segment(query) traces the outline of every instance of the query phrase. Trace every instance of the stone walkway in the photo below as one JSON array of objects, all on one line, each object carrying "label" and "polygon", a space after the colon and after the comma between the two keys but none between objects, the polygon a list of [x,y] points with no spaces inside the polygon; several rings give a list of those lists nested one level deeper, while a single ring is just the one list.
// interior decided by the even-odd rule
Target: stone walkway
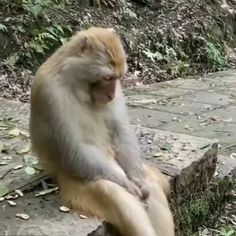
[{"label": "stone walkway", "polygon": [[[189,134],[195,136],[213,139],[218,138],[223,150],[220,152],[227,155],[236,151],[236,70],[230,70],[228,71],[215,73],[199,79],[180,79],[149,86],[138,86],[135,88],[126,90],[130,107],[130,114],[134,123],[140,123],[144,126],[152,128],[157,128],[162,130],[166,130],[178,133]],[[230,148],[224,149],[226,147],[235,144]]]},{"label": "stone walkway", "polygon": [[[125,92],[132,122],[135,126],[141,145],[143,156],[159,166],[172,180],[174,191],[181,192],[177,200],[182,201],[191,191],[195,191],[207,184],[214,173],[217,159],[217,149],[215,143],[219,142],[220,146],[219,150],[217,174],[224,176],[236,171],[236,70],[231,70],[223,72],[215,73],[202,78],[190,79],[179,79],[172,81],[145,86],[140,85],[126,90]],[[62,213],[59,209],[59,205],[56,194],[51,194],[41,197],[34,197],[39,190],[34,190],[24,196],[15,200],[16,206],[5,199],[0,204],[0,235],[24,234],[57,235],[79,235],[84,236],[99,223],[93,220],[81,219],[78,215]],[[35,185],[41,181],[44,176],[38,167],[35,159],[29,152],[28,120],[29,114],[29,105],[18,102],[0,99],[0,195],[6,192],[17,189],[29,189],[31,185]],[[19,212],[29,214],[30,220],[19,219],[14,216]],[[43,188],[52,188],[44,183]]]}]

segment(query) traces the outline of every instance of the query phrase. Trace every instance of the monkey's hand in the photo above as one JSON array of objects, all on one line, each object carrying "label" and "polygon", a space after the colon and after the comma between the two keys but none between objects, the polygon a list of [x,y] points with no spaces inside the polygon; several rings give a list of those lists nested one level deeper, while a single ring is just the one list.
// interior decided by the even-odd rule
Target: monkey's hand
[{"label": "monkey's hand", "polygon": [[145,201],[149,196],[149,192],[148,187],[146,184],[145,173],[144,175],[144,170],[134,169],[136,170],[131,170],[127,172],[127,176],[130,180],[131,181],[139,188],[142,194],[142,195],[141,199]]},{"label": "monkey's hand", "polygon": [[143,194],[140,188],[133,182],[127,179],[127,180],[124,184],[123,186],[127,189],[128,192],[136,196],[141,199],[143,199]]},{"label": "monkey's hand", "polygon": [[110,168],[110,174],[105,177],[107,179],[115,183],[116,183],[127,190],[130,193],[135,196],[136,196],[141,199],[143,195],[140,189],[135,183],[130,180],[124,172],[117,171],[117,169],[115,168],[111,168],[111,165]]}]

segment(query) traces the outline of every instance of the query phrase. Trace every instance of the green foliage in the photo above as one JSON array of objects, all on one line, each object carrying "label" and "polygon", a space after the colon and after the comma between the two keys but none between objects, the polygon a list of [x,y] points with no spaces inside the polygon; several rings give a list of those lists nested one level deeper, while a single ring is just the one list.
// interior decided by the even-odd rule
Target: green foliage
[{"label": "green foliage", "polygon": [[210,68],[217,69],[221,69],[227,66],[227,62],[224,50],[224,47],[220,43],[213,39],[208,39],[210,40],[203,38],[198,38],[201,40],[201,44],[202,46],[196,49],[196,53],[197,55],[196,60],[197,62],[206,63]]},{"label": "green foliage", "polygon": [[59,0],[13,0],[13,1],[5,3],[4,8],[16,8],[22,10],[22,15],[18,15],[14,17],[6,17],[7,21],[14,22],[18,24],[10,23],[8,28],[4,25],[0,23],[0,31],[5,32],[8,30],[8,32],[12,37],[15,41],[17,45],[17,53],[12,53],[4,60],[4,64],[12,68],[17,64],[25,66],[32,67],[39,65],[43,61],[45,57],[49,54],[56,48],[67,40],[71,36],[72,32],[71,28],[69,26],[63,25],[59,22],[57,22],[52,18],[48,12],[48,9],[52,9],[54,10],[59,9],[65,5],[67,1]]},{"label": "green foliage", "polygon": [[8,29],[4,24],[0,23],[0,32],[7,32],[8,30]]},{"label": "green foliage", "polygon": [[144,50],[143,52],[147,58],[149,58],[153,63],[158,62],[161,64],[167,64],[166,69],[166,70],[171,76],[175,77],[180,76],[184,76],[188,75],[189,71],[189,67],[190,65],[184,61],[178,59],[178,55],[177,50],[170,46],[164,43],[156,42],[154,46],[154,47],[156,51],[154,52],[153,52],[149,49]]},{"label": "green foliage", "polygon": [[164,57],[161,53],[157,51],[155,53],[151,52],[148,48],[147,50],[143,51],[146,56],[154,62],[156,61],[160,61],[164,59]]},{"label": "green foliage", "polygon": [[177,59],[177,54],[174,48],[171,47],[166,44],[158,43],[156,43],[155,46],[156,49],[155,52],[153,52],[149,49],[144,50],[143,53],[150,59],[154,62],[168,62],[168,63]]},{"label": "green foliage", "polygon": [[223,236],[234,236],[236,234],[236,230],[231,228],[227,229],[229,228],[224,228],[222,227],[220,231],[220,235]]},{"label": "green foliage", "polygon": [[52,1],[50,0],[23,0],[22,2],[22,6],[27,12],[32,14],[34,17],[38,17],[44,10],[46,8],[52,4]]}]

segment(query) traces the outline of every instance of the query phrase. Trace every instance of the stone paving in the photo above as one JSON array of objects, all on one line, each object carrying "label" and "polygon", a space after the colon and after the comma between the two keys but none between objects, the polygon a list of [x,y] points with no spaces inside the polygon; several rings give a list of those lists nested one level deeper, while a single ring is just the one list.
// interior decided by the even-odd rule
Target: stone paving
[{"label": "stone paving", "polygon": [[[187,196],[192,191],[200,188],[208,183],[215,171],[217,152],[216,143],[219,142],[218,175],[227,175],[235,172],[236,166],[236,69],[208,75],[204,77],[191,79],[179,79],[172,81],[155,84],[148,86],[139,85],[125,90],[130,115],[140,140],[143,156],[159,166],[172,180],[172,185],[176,192],[181,192],[179,200]],[[22,197],[14,200],[18,204],[14,206],[5,200],[0,203],[0,235],[22,235],[22,228],[24,235],[34,234],[41,235],[78,235],[85,236],[99,223],[95,220],[83,219],[74,214],[68,214],[60,212],[56,194],[52,194],[35,198],[35,193],[39,190],[34,190]],[[24,190],[30,187],[30,183],[39,183],[42,179],[41,172],[29,150],[28,122],[29,114],[29,104],[23,104],[19,102],[0,99],[0,181],[0,193],[20,188]],[[20,212],[26,213],[30,215],[29,221],[16,218],[15,214]]]},{"label": "stone paving", "polygon": [[196,79],[179,79],[148,86],[138,86],[126,90],[128,101],[130,108],[130,113],[133,123],[138,124],[139,122],[142,126],[164,130],[176,133],[188,134],[194,136],[212,139],[218,139],[221,146],[220,153],[228,155],[236,151],[236,70],[229,70],[212,74]]}]

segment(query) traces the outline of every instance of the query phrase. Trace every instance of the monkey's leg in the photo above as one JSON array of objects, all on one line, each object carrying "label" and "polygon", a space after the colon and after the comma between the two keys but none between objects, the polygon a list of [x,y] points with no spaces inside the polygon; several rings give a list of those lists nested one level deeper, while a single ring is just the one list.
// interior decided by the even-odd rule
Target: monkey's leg
[{"label": "monkey's leg", "polygon": [[168,183],[166,179],[158,172],[160,171],[154,169],[150,167],[145,167],[147,174],[147,184],[149,185],[148,189],[150,190],[150,193],[149,197],[147,201],[148,209],[147,207],[147,212],[154,228],[158,236],[174,236],[174,226],[173,217],[171,212],[169,206],[166,194],[166,191],[168,187]]},{"label": "monkey's leg", "polygon": [[81,184],[81,183],[77,181],[70,178],[62,177],[64,178],[59,179],[60,192],[64,201],[68,203],[74,209],[81,210],[87,214],[89,213],[101,218],[110,223],[120,232],[122,236],[157,236],[157,235],[152,225],[147,213],[139,199],[138,199],[129,193],[122,187],[112,182],[105,180],[99,180],[95,182]]}]

